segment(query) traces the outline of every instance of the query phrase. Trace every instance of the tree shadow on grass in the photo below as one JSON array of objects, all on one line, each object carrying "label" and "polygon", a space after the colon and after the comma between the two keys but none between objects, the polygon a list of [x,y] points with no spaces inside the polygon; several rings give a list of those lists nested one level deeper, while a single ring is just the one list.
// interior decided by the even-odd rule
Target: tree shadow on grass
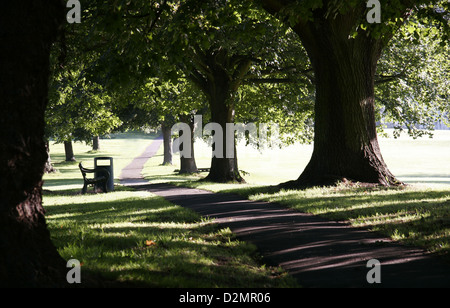
[{"label": "tree shadow on grass", "polygon": [[51,188],[54,188],[60,186],[66,186],[79,185],[80,187],[79,192],[83,186],[83,179],[80,172],[80,178],[75,178],[55,179],[45,179],[44,182],[44,189],[51,190]]},{"label": "tree shadow on grass", "polygon": [[[256,253],[255,247],[236,240],[231,232],[219,230],[216,224],[201,218],[198,214],[184,208],[176,206],[156,196],[142,198],[141,192],[128,189],[141,195],[141,197],[128,197],[116,200],[98,201],[98,195],[87,196],[87,200],[77,203],[77,199],[72,199],[73,203],[48,206],[47,211],[47,218],[52,239],[63,257],[67,259],[74,258],[83,263],[82,271],[93,277],[103,277],[105,285],[110,286],[174,287],[232,287],[293,285],[293,281],[285,277],[272,277],[269,271],[260,270],[259,265],[249,258]],[[73,196],[73,190],[60,192],[52,192],[51,197],[66,196]],[[89,202],[90,196],[95,201]]]},{"label": "tree shadow on grass", "polygon": [[262,186],[228,190],[224,192],[245,196],[246,198],[272,202],[306,213],[311,213],[331,220],[348,221],[357,226],[364,227],[400,241],[405,244],[421,247],[444,257],[450,263],[450,241],[449,237],[450,221],[450,190],[416,190],[399,187],[395,188],[375,187],[370,188],[364,187],[334,187],[324,188],[322,193],[318,191],[298,190],[285,190],[275,186]]}]

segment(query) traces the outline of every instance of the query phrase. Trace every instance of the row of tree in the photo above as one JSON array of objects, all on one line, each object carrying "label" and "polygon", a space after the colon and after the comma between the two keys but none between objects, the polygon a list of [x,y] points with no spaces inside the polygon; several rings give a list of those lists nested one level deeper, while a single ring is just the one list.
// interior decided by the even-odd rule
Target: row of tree
[{"label": "row of tree", "polygon": [[[331,184],[343,179],[386,185],[400,184],[384,163],[377,141],[377,120],[383,116],[410,125],[412,135],[416,123],[425,124],[449,111],[448,77],[449,69],[448,47],[450,2],[442,0],[394,0],[381,3],[381,23],[369,24],[366,19],[368,9],[364,0],[263,0],[247,1],[225,0],[150,0],[82,1],[81,23],[67,24],[65,9],[60,0],[14,0],[4,4],[0,21],[0,95],[2,110],[0,124],[0,274],[0,285],[40,286],[65,285],[66,265],[53,246],[46,226],[42,204],[42,175],[47,155],[45,149],[45,121],[58,123],[58,115],[72,113],[68,134],[74,134],[79,125],[91,134],[101,134],[101,126],[112,118],[126,125],[138,122],[140,116],[154,116],[163,121],[178,121],[179,117],[200,112],[221,125],[235,121],[278,121],[295,138],[306,139],[314,126],[314,149],[310,162],[298,179],[285,184],[292,187]],[[216,181],[241,180],[236,159],[213,158],[208,179]],[[185,89],[193,89],[194,84],[199,94],[184,95]],[[50,68],[52,73],[49,93]]]},{"label": "row of tree", "polygon": [[[417,136],[431,131],[417,129],[418,125],[429,127],[438,119],[447,120],[448,96],[448,45],[439,43],[447,39],[448,20],[445,1],[430,3],[425,2],[411,6],[400,1],[396,9],[386,5],[382,8],[384,23],[370,25],[366,20],[367,7],[357,1],[345,4],[341,1],[305,4],[301,1],[212,1],[119,1],[113,5],[107,5],[102,1],[82,1],[82,23],[67,26],[60,48],[55,50],[55,98],[50,105],[48,127],[60,141],[69,141],[73,138],[92,141],[92,137],[118,129],[146,126],[161,126],[167,131],[177,121],[193,124],[193,115],[200,114],[224,127],[226,123],[243,122],[276,122],[281,126],[284,143],[296,141],[311,142],[313,131],[315,151],[310,163],[295,186],[330,184],[345,178],[357,181],[394,185],[399,183],[384,164],[376,138],[376,121],[382,118],[396,121],[399,130],[406,125],[411,135]],[[243,181],[237,165],[237,157],[228,158],[213,157],[208,180],[220,182]],[[193,168],[181,169],[187,172],[195,171],[195,161],[186,164]],[[223,152],[229,151],[224,143]]]}]

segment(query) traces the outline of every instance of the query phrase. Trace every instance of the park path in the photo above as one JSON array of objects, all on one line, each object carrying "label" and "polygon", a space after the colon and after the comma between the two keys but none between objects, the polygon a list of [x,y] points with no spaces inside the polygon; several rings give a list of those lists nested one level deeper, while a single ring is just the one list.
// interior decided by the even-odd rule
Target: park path
[{"label": "park path", "polygon": [[144,166],[147,161],[156,154],[160,147],[163,142],[163,138],[161,134],[151,142],[145,149],[143,153],[133,159],[126,167],[122,169],[119,178],[121,184],[126,185],[137,185],[144,184],[148,183],[143,177],[141,173]]},{"label": "park path", "polygon": [[[250,201],[234,194],[216,193],[198,189],[179,187],[169,184],[149,184],[142,180],[140,176],[134,180],[130,178],[123,184],[149,191],[175,204],[194,210],[203,216],[213,218],[220,227],[228,227],[239,239],[255,244],[268,265],[279,265],[289,272],[304,287],[353,287],[357,288],[368,287],[450,287],[450,265],[442,260],[428,255],[421,249],[403,246],[366,229],[352,227],[343,222],[331,221],[312,215],[290,210],[273,203]],[[380,263],[381,283],[368,284],[366,276],[371,269],[367,267],[367,261],[376,258]],[[131,170],[137,170],[141,160],[137,158],[135,166],[130,166]],[[154,140],[154,148],[159,143]]]}]

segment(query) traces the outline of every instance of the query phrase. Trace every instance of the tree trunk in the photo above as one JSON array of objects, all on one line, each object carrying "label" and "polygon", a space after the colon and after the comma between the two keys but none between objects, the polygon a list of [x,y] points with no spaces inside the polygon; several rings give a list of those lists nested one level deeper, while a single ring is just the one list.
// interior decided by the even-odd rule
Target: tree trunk
[{"label": "tree trunk", "polygon": [[68,161],[76,161],[75,157],[74,157],[72,141],[64,141],[65,156],[65,160]]},{"label": "tree trunk", "polygon": [[42,179],[44,167],[47,158],[44,137],[44,113],[47,102],[49,70],[49,56],[51,44],[55,40],[58,27],[64,20],[64,8],[58,0],[38,0],[34,1],[16,0],[2,3],[2,11],[0,21],[0,92],[0,203],[0,287],[46,287],[67,285],[65,262],[60,256],[52,243],[46,224],[42,202]]},{"label": "tree trunk", "polygon": [[193,118],[193,116],[189,115],[180,119],[189,125],[190,131],[191,154],[190,157],[185,157],[180,155],[180,169],[179,173],[182,174],[186,174],[197,173],[198,169],[196,164],[194,150],[194,130],[195,126]]},{"label": "tree trunk", "polygon": [[[213,151],[222,157],[212,157],[210,171],[208,175],[204,180],[221,183],[233,182],[244,183],[245,181],[240,174],[238,167],[237,154],[235,142],[231,146],[226,140],[226,123],[234,123],[234,105],[225,103],[221,98],[215,98],[210,102],[211,112],[211,121],[218,124],[222,127],[222,131],[215,132],[215,137],[217,133],[223,135],[216,140],[222,140],[222,151],[218,151],[216,147],[221,145],[214,144]],[[234,157],[227,157],[227,153],[230,152],[229,147],[233,147],[230,151],[234,153]]]},{"label": "tree trunk", "polygon": [[[217,149],[212,150],[218,155],[212,157],[210,171],[205,180],[209,181],[222,183],[231,182],[237,182],[241,183],[245,182],[239,172],[237,161],[235,142],[231,145],[226,143],[226,123],[234,124],[234,96],[242,82],[243,78],[250,68],[252,61],[244,57],[235,57],[228,54],[227,50],[222,48],[217,51],[209,51],[209,53],[202,53],[197,49],[198,60],[204,64],[198,68],[199,72],[203,70],[203,74],[194,71],[190,76],[192,81],[202,90],[207,97],[209,104],[211,115],[211,122],[219,124],[222,128],[222,139],[222,152]],[[227,151],[234,153],[233,157],[226,156]],[[227,149],[232,145],[233,149]],[[217,135],[221,132],[215,132]]]},{"label": "tree trunk", "polygon": [[164,152],[163,156],[164,156],[162,165],[172,165],[173,161],[172,145],[171,126],[164,122],[163,122],[161,126],[162,127],[163,141]]},{"label": "tree trunk", "polygon": [[314,71],[316,89],[314,150],[310,162],[297,180],[293,182],[286,183],[286,186],[303,187],[321,185],[332,185],[339,181],[351,181],[385,185],[387,186],[400,184],[388,169],[382,157],[377,138],[374,105],[374,82],[377,62],[380,56],[383,45],[381,41],[361,33],[354,39],[348,38],[356,19],[362,12],[356,9],[347,15],[339,15],[335,19],[329,18],[297,25],[294,30],[300,37],[309,55]]},{"label": "tree trunk", "polygon": [[94,136],[93,139],[93,150],[96,151],[100,150],[100,137],[98,136]]},{"label": "tree trunk", "polygon": [[47,154],[47,159],[44,168],[44,172],[47,173],[52,173],[56,171],[53,166],[51,161],[50,150],[49,143],[48,139],[45,143],[46,152]]}]

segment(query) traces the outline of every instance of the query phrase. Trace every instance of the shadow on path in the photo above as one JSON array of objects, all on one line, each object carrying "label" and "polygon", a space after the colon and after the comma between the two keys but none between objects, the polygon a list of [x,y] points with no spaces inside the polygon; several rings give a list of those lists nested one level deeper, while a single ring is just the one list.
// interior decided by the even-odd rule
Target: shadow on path
[{"label": "shadow on path", "polygon": [[[302,286],[309,287],[450,287],[450,265],[439,259],[426,255],[422,249],[406,247],[364,229],[352,227],[345,223],[327,220],[311,215],[284,208],[272,203],[250,201],[234,194],[214,193],[197,189],[179,187],[169,184],[149,184],[135,187],[146,190],[163,197],[173,203],[194,210],[203,216],[212,218],[222,227],[228,227],[242,240],[255,244],[270,265],[280,265],[299,281]],[[366,275],[372,268],[365,267],[369,259],[378,259],[381,263],[381,284],[368,284]]]},{"label": "shadow on path", "polygon": [[[169,184],[150,184],[142,178],[141,171],[146,161],[156,153],[163,140],[158,138],[138,157],[123,170],[120,178],[122,184],[154,193],[175,204],[194,210],[203,216],[213,218],[220,227],[228,227],[238,238],[256,245],[268,264],[276,266],[280,265],[299,281],[303,287],[399,287],[403,288],[418,287],[450,287],[450,265],[442,260],[426,254],[422,249],[406,247],[365,229],[352,227],[345,223],[328,220],[282,207],[273,203],[251,201],[234,194],[216,193],[198,189],[180,187]],[[371,269],[366,266],[369,259],[377,259],[380,263],[381,283],[368,284],[366,276]]]}]

